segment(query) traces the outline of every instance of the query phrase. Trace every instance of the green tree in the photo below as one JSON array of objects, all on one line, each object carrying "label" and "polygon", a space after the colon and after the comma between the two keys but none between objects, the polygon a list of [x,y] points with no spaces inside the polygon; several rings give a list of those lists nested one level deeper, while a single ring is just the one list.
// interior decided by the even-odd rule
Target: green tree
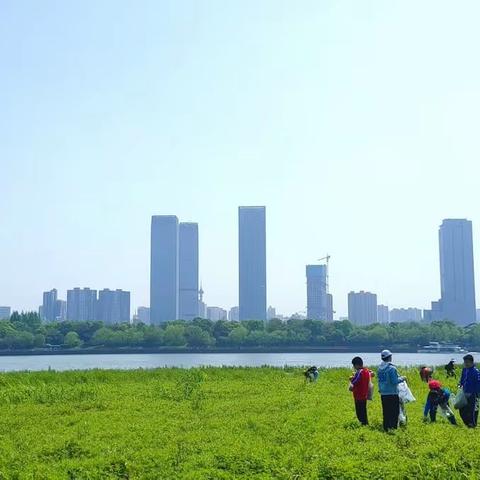
[{"label": "green tree", "polygon": [[170,324],[165,328],[164,339],[165,344],[169,346],[182,346],[186,344],[185,332],[185,328],[183,325],[175,324]]},{"label": "green tree", "polygon": [[154,326],[147,326],[144,330],[143,334],[144,338],[144,344],[147,346],[159,346],[163,345],[164,341],[164,332],[161,328]]},{"label": "green tree", "polygon": [[235,328],[230,332],[228,337],[230,342],[234,345],[239,346],[244,344],[248,335],[249,331],[242,325]]},{"label": "green tree", "polygon": [[34,335],[34,337],[33,346],[36,348],[41,348],[45,346],[45,335],[41,334],[43,333],[38,333]]},{"label": "green tree", "polygon": [[207,330],[203,330],[199,326],[195,325],[188,325],[185,330],[185,336],[187,340],[188,345],[192,347],[207,347],[212,346],[215,342],[215,340],[210,334]]},{"label": "green tree", "polygon": [[65,335],[64,339],[64,343],[67,348],[75,348],[81,346],[82,342],[77,332],[71,331]]}]

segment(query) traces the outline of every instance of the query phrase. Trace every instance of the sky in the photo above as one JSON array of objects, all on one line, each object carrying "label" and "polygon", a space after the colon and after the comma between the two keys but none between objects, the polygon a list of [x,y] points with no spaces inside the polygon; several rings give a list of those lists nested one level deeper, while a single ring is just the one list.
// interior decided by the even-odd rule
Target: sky
[{"label": "sky", "polygon": [[379,302],[394,307],[426,307],[439,297],[438,227],[444,218],[467,218],[473,221],[477,281],[479,285],[480,179],[478,120],[480,109],[480,64],[478,60],[480,2],[474,1],[346,1],[216,0],[132,1],[112,0],[52,1],[0,0],[0,304],[19,309],[38,309],[44,291],[56,287],[62,299],[70,287],[120,288],[132,291],[132,309],[149,303],[150,218],[156,214],[176,214],[180,220],[200,223],[200,274],[207,304],[228,308],[238,304],[237,206],[265,204],[267,213],[267,302],[283,314],[306,310],[305,266],[330,253],[330,285],[337,317],[346,315],[348,291],[367,290],[377,293]]}]

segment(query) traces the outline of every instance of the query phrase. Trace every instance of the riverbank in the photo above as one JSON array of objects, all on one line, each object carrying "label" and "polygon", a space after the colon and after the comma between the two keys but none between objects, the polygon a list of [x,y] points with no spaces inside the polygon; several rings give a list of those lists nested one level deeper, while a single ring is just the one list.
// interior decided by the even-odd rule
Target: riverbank
[{"label": "riverbank", "polygon": [[[378,395],[369,404],[370,427],[360,427],[355,418],[352,398],[347,388],[350,369],[321,370],[318,384],[306,384],[299,368],[205,368],[192,370],[164,369],[151,370],[14,373],[0,374],[0,431],[7,433],[0,436],[0,469],[3,478],[91,479],[204,480],[331,479],[355,480],[370,479],[422,479],[427,480],[476,478],[480,467],[480,457],[472,455],[471,444],[477,441],[478,432],[461,427],[453,428],[440,417],[437,424],[423,424],[422,408],[427,386],[419,383],[417,369],[400,371],[408,377],[412,390],[419,400],[408,406],[409,423],[407,428],[388,435],[381,430],[381,407]],[[454,389],[455,380],[447,382],[440,371],[440,379]]]},{"label": "riverbank", "polygon": [[[200,348],[178,347],[154,347],[150,348],[140,347],[116,347],[62,348],[16,349],[4,350],[0,350],[0,356],[48,355],[76,355],[107,354],[112,355],[119,354],[180,354],[184,353],[193,354],[205,354],[270,353],[353,353],[361,351],[373,353],[378,352],[387,347],[383,345],[372,346],[358,345],[350,345],[346,346],[310,347],[307,346],[255,347],[242,347],[236,348],[230,347]],[[417,347],[408,346],[409,345],[393,345],[388,347],[399,353],[417,353]]]}]

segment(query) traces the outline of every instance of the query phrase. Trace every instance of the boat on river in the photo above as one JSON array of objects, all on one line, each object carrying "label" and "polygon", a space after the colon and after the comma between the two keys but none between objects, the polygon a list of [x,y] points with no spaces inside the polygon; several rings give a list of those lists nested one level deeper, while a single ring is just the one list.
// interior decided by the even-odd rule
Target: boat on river
[{"label": "boat on river", "polygon": [[429,342],[428,345],[424,345],[417,350],[418,353],[458,353],[458,354],[467,352],[463,347],[451,343],[441,342]]}]

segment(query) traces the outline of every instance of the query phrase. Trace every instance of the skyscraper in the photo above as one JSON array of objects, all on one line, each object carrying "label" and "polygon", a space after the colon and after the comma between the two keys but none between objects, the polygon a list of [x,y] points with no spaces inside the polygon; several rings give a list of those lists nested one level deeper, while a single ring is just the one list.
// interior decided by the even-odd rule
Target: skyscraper
[{"label": "skyscraper", "polygon": [[314,320],[328,320],[329,301],[327,293],[327,269],[326,265],[306,265],[307,289],[307,318]]},{"label": "skyscraper", "polygon": [[179,276],[178,272],[179,268],[178,255],[178,217],[171,215],[152,216],[151,231],[151,261],[150,284],[150,316],[152,324],[159,324],[164,322],[178,319],[178,288],[179,284],[178,280]]},{"label": "skyscraper", "polygon": [[105,323],[105,324],[130,323],[130,292],[119,289],[115,290],[104,289],[99,291],[96,314],[97,313],[96,319]]},{"label": "skyscraper", "polygon": [[252,319],[261,320],[266,320],[266,214],[264,206],[241,206],[239,209],[239,316],[240,320]]},{"label": "skyscraper", "polygon": [[359,326],[366,325],[377,322],[377,295],[372,293],[363,291],[357,292],[352,291],[348,295],[348,319],[354,324]]},{"label": "skyscraper", "polygon": [[179,224],[179,318],[185,320],[192,320],[199,316],[199,304],[198,300],[199,282],[199,248],[198,223],[185,223],[183,222]]},{"label": "skyscraper", "polygon": [[442,222],[439,232],[441,291],[440,309],[442,317],[462,325],[466,325],[476,322],[476,311],[473,254],[472,222],[465,219],[447,219]]},{"label": "skyscraper", "polygon": [[86,288],[82,289],[78,288],[74,288],[73,290],[67,290],[67,319],[73,321],[92,321],[96,319],[97,291]]}]

